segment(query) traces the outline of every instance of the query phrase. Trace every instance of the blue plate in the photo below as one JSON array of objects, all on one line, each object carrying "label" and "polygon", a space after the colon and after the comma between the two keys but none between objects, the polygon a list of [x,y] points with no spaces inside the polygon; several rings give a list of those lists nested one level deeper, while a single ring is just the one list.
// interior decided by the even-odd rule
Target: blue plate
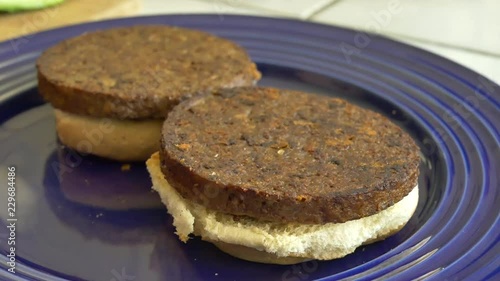
[{"label": "blue plate", "polygon": [[[292,20],[239,16],[197,15],[173,15],[122,19],[76,25],[11,40],[0,44],[0,153],[2,186],[6,186],[8,166],[15,166],[16,195],[15,232],[16,275],[8,273],[10,224],[7,208],[7,191],[2,189],[0,217],[1,254],[0,276],[2,280],[225,280],[333,280],[345,278],[352,280],[404,280],[429,278],[433,280],[499,280],[500,192],[499,188],[500,158],[499,142],[500,112],[500,87],[482,76],[448,60],[413,47],[372,35],[362,35],[352,30]],[[195,238],[185,245],[176,238],[171,219],[150,190],[150,183],[143,164],[134,162],[130,167],[67,150],[57,143],[52,110],[37,94],[34,62],[42,50],[64,39],[95,30],[137,24],[165,24],[205,30],[236,41],[247,49],[264,75],[260,85],[297,89],[341,97],[384,114],[404,128],[417,140],[422,152],[420,186],[421,198],[416,213],[402,231],[384,241],[363,247],[345,258],[332,261],[313,261],[291,266],[257,264],[236,259],[221,252],[208,243]]]}]

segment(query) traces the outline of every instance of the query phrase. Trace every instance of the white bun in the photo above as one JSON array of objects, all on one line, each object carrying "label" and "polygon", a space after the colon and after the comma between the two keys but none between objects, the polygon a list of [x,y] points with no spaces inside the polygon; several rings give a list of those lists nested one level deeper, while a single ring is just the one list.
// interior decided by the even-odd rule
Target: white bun
[{"label": "white bun", "polygon": [[291,224],[261,221],[248,217],[240,216],[235,220],[233,216],[208,209],[198,204],[185,200],[165,179],[160,167],[159,154],[155,152],[146,163],[152,179],[153,187],[159,194],[169,213],[173,216],[176,233],[182,241],[187,242],[189,234],[200,235],[202,239],[213,243],[221,250],[236,257],[247,260],[264,263],[293,264],[312,259],[327,260],[343,257],[355,251],[356,248],[366,243],[370,243],[384,238],[400,230],[408,221],[415,211],[418,201],[418,185],[409,194],[396,204],[374,215],[342,223],[329,223],[321,225]]},{"label": "white bun", "polygon": [[65,145],[81,153],[97,155],[102,157],[120,161],[145,161],[153,153],[159,149],[159,143],[163,121],[159,119],[143,120],[138,121],[132,120],[124,120],[105,118],[99,118],[74,114],[55,109],[56,128],[60,141]]}]

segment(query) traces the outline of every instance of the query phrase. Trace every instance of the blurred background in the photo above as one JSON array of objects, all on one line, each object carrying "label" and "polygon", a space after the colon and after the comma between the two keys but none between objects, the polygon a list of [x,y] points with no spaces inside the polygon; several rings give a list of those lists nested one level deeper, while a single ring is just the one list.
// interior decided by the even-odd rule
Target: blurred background
[{"label": "blurred background", "polygon": [[[182,13],[182,14],[201,13],[219,14],[222,21],[225,14],[237,14],[274,17],[283,17],[347,27],[386,36],[431,51],[468,67],[500,84],[500,16],[500,1],[494,0],[322,0],[109,0],[105,1],[95,0],[67,0],[49,8],[34,11],[0,14],[0,41],[46,29],[81,22],[117,17]],[[10,2],[20,3],[27,0],[11,0]],[[62,0],[44,0],[50,2],[57,2]],[[45,2],[29,0],[26,2]]]}]

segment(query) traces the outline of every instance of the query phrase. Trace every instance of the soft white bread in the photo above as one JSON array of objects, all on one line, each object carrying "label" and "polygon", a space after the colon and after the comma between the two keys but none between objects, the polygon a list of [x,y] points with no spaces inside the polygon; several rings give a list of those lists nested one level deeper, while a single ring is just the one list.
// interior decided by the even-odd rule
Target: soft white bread
[{"label": "soft white bread", "polygon": [[119,161],[145,161],[151,154],[159,149],[159,142],[163,120],[159,119],[142,120],[138,121],[101,118],[79,115],[55,109],[56,128],[60,141],[65,145],[82,153],[95,155]]},{"label": "soft white bread", "polygon": [[213,243],[221,250],[239,258],[257,262],[284,264],[292,264],[311,259],[328,260],[342,257],[353,252],[356,248],[365,243],[382,239],[400,230],[412,216],[418,203],[418,185],[409,194],[396,204],[374,215],[367,217],[342,223],[330,223],[321,225],[291,224],[261,221],[248,217],[238,216],[235,220],[235,216],[214,211],[184,199],[175,189],[170,186],[160,168],[159,154],[155,152],[146,163],[152,179],[153,187],[159,194],[168,211],[173,217],[177,235],[182,241],[187,242],[189,234],[193,234]]}]

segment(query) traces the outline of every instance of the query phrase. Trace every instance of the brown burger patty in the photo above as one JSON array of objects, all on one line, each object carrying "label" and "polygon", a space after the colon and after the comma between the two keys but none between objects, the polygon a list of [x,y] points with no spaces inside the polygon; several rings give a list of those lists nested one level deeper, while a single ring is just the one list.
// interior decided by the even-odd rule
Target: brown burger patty
[{"label": "brown burger patty", "polygon": [[221,212],[237,215],[244,215],[264,220],[303,223],[339,223],[372,215],[398,202],[416,186],[418,177],[419,149],[411,137],[400,128],[381,115],[348,103],[340,99],[298,92],[268,88],[237,88],[217,91],[182,102],[169,115],[163,126],[160,156],[164,175],[171,185],[185,198]]},{"label": "brown burger patty", "polygon": [[162,26],[132,26],[88,33],[61,42],[45,51],[37,61],[40,94],[55,107],[68,112],[91,116],[135,119],[164,117],[172,107],[183,99],[206,90],[227,87],[252,85],[261,77],[255,65],[244,50],[235,43],[203,32],[181,28]]}]

